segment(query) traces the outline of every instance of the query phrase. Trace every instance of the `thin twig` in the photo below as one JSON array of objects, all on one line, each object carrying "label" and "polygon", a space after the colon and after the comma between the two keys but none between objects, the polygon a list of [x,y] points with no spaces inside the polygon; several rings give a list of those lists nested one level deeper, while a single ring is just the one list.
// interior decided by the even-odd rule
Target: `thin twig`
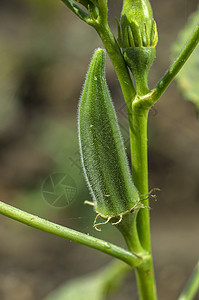
[{"label": "thin twig", "polygon": [[195,267],[188,282],[187,283],[183,291],[178,299],[179,300],[190,300],[194,299],[194,297],[199,289],[199,260]]},{"label": "thin twig", "polygon": [[87,246],[108,254],[121,260],[129,264],[132,268],[138,265],[143,262],[143,258],[127,251],[124,249],[113,244],[91,236],[57,224],[44,219],[19,209],[0,201],[0,213],[8,217],[18,221],[27,225],[58,236]]}]

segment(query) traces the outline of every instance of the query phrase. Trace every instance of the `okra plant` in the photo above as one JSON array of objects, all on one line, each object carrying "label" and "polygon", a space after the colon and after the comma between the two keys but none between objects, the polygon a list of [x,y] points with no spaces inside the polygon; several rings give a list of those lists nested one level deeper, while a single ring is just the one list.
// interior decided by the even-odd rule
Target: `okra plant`
[{"label": "okra plant", "polygon": [[[100,289],[98,284],[92,284],[93,289],[91,298],[100,300],[105,299],[107,291],[117,283],[119,278],[132,269],[135,271],[140,300],[156,300],[157,296],[151,249],[149,211],[148,169],[147,148],[147,121],[149,112],[152,107],[159,99],[193,52],[199,41],[199,24],[193,31],[192,35],[176,59],[163,77],[151,91],[148,85],[148,72],[154,60],[158,36],[157,26],[153,16],[151,5],[148,0],[123,0],[123,6],[120,20],[117,20],[118,36],[114,36],[109,26],[108,19],[108,0],[62,0],[70,10],[74,13],[83,21],[94,28],[104,44],[104,49],[99,48],[95,51],[88,70],[79,105],[78,114],[78,129],[80,153],[84,173],[93,201],[85,201],[92,206],[97,214],[93,225],[97,231],[106,230],[106,224],[110,223],[121,232],[126,242],[127,250],[105,241],[56,224],[28,213],[0,201],[0,213],[33,227],[96,249],[119,259],[95,276],[100,280]],[[131,173],[117,119],[117,118],[105,78],[105,59],[106,53],[109,55],[117,75],[122,90],[128,113],[132,168]],[[190,280],[178,300],[186,300],[193,299],[199,287],[199,265],[197,265]],[[88,292],[91,283],[93,279],[89,278],[84,283],[84,290]],[[62,299],[67,299],[67,290]],[[77,295],[73,298],[78,300]]]}]

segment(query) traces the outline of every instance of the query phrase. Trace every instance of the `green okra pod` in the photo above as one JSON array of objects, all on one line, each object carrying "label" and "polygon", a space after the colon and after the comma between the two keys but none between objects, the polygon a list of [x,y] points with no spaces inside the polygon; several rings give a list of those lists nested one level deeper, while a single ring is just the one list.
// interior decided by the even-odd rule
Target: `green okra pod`
[{"label": "green okra pod", "polygon": [[116,115],[106,83],[104,70],[105,66],[105,51],[102,49],[97,49],[95,52],[89,68],[81,97],[79,106],[78,119],[79,141],[81,158],[84,172],[93,200],[93,205],[98,215],[106,219],[105,224],[114,218],[115,224],[121,221],[123,215],[141,206],[137,189],[133,183],[128,164],[127,158]]}]

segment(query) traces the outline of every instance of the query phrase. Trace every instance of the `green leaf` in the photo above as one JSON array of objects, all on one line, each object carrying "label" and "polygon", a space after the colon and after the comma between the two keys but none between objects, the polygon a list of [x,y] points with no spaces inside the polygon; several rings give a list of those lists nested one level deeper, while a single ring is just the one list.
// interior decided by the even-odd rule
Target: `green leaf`
[{"label": "green leaf", "polygon": [[[199,86],[198,82],[199,74],[199,45],[198,45],[190,57],[188,61],[176,77],[176,80],[179,88],[185,99],[192,102],[196,105],[198,112],[199,110]],[[172,49],[173,55],[176,56],[181,50],[188,39],[191,35],[194,29],[198,24],[199,16],[199,7],[198,5],[198,9],[190,16],[186,25],[181,31],[178,38],[177,43],[176,41],[172,47]]]},{"label": "green leaf", "polygon": [[101,300],[105,299],[103,284],[102,280],[98,275],[97,277],[92,275],[92,276],[85,277],[81,277],[77,279],[69,281],[68,283],[52,293],[49,297],[45,298],[45,300],[68,300],[72,299],[79,300]]},{"label": "green leaf", "polygon": [[107,295],[118,287],[125,275],[130,269],[126,264],[119,262],[114,262],[104,269],[97,272],[94,272],[88,276],[84,276],[71,280],[53,292],[43,300],[72,300],[70,299],[79,300],[103,300],[107,299]]}]

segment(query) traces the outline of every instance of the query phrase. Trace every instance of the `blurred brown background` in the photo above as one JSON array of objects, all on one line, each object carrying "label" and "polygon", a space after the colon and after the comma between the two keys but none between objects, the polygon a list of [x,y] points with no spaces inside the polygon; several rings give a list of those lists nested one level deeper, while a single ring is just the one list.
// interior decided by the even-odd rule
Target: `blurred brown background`
[{"label": "blurred brown background", "polygon": [[[111,225],[105,226],[100,234],[92,229],[94,214],[91,208],[83,205],[83,201],[90,198],[82,173],[79,160],[76,122],[78,101],[90,58],[95,48],[102,45],[94,30],[83,23],[58,0],[41,1],[37,0],[0,0],[0,115],[1,119],[0,132],[0,199],[21,208],[59,223],[119,244],[125,245],[120,235]],[[184,100],[173,82],[168,90],[150,113],[149,126],[149,165],[150,187],[159,187],[158,202],[151,201],[151,222],[154,259],[158,288],[159,300],[172,300],[176,299],[198,258],[199,250],[199,220],[198,216],[199,206],[199,123],[195,107]],[[109,262],[111,258],[94,250],[78,245],[30,228],[4,217],[0,215],[0,300],[39,300],[65,281],[93,271]],[[150,72],[150,87],[154,86],[171,62],[171,44],[176,41],[180,29],[186,24],[188,17],[197,7],[198,0],[151,0],[158,27],[159,37],[156,60]],[[126,146],[129,148],[127,119],[124,103],[116,76],[109,60],[107,60],[107,81],[116,107]],[[72,203],[67,205],[64,199],[56,205],[53,201],[54,195],[49,183],[50,178],[58,183],[66,175],[66,183],[74,189],[67,191]],[[136,287],[131,274],[119,293],[112,299],[138,299]],[[109,17],[112,30],[116,33],[115,15],[119,18],[122,4],[121,0],[109,1]],[[61,192],[58,186],[54,194]]]}]

